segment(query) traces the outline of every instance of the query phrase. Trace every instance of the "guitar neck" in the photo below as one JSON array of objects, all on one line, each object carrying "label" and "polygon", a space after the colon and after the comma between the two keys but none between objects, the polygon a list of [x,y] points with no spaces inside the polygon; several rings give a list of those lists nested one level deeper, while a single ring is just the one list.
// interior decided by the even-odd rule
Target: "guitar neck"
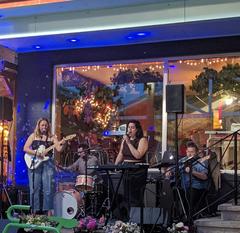
[{"label": "guitar neck", "polygon": [[[69,135],[65,138],[63,138],[60,142],[59,140],[59,144],[62,144],[64,140],[66,140],[64,141],[70,140],[75,137],[76,137],[76,134],[71,134],[73,135]],[[54,144],[46,149],[45,150],[46,155],[49,151],[50,151],[56,147],[56,143]]]},{"label": "guitar neck", "polygon": [[50,151],[56,147],[55,143],[54,145],[51,146],[46,149],[45,150],[46,155],[49,151]]},{"label": "guitar neck", "polygon": [[[46,154],[50,151],[56,147],[56,144],[51,145],[53,146],[48,147],[45,151]],[[64,139],[63,139],[58,143],[61,144],[62,143]]]}]

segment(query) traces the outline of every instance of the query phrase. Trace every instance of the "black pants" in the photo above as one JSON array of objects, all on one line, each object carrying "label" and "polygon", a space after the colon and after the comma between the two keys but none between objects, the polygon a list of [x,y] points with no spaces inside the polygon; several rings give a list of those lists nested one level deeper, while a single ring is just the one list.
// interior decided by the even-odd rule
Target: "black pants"
[{"label": "black pants", "polygon": [[146,185],[147,175],[147,168],[141,168],[139,169],[133,169],[125,171],[124,178],[123,176],[124,188],[124,202],[126,203],[127,211],[128,217],[129,215],[131,206],[132,207],[143,207],[144,205],[144,193]]},{"label": "black pants", "polygon": [[[197,189],[193,188],[190,190],[191,189],[186,189],[186,191],[182,190],[181,193],[181,194],[183,201],[184,206],[187,213],[188,215],[189,213],[190,210],[192,215],[199,211],[200,209],[204,207],[204,202],[203,202],[205,194],[206,194],[206,190],[204,189]],[[191,201],[192,199],[192,203]],[[191,210],[190,208],[191,206]]]}]

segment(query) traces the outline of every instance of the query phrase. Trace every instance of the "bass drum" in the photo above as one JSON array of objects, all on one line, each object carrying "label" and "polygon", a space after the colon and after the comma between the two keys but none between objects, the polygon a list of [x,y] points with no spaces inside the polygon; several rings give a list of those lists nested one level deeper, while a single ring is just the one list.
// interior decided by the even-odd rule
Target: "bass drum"
[{"label": "bass drum", "polygon": [[82,198],[80,193],[77,191],[73,189],[72,190],[68,190],[59,192],[56,193],[54,197],[54,215],[60,217],[67,219],[71,219],[75,217],[78,212],[80,208],[83,208],[84,204],[83,198]]}]

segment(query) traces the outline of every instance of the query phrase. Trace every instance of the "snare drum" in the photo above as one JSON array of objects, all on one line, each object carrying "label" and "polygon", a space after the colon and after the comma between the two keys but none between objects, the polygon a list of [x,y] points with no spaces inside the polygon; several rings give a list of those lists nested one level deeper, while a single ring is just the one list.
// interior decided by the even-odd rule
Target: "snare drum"
[{"label": "snare drum", "polygon": [[91,176],[79,175],[78,177],[77,175],[76,181],[75,188],[80,191],[92,191],[94,188],[94,182],[95,184],[93,177]]},{"label": "snare drum", "polygon": [[79,209],[80,208],[84,206],[84,201],[80,194],[77,190],[71,189],[72,190],[60,191],[62,192],[57,192],[54,197],[54,215],[57,216],[68,219],[71,219],[75,217]]}]

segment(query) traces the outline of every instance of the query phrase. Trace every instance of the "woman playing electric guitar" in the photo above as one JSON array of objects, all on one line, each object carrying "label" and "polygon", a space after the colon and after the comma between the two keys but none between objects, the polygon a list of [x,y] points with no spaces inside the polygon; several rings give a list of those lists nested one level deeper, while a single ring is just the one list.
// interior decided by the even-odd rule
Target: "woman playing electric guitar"
[{"label": "woman playing electric guitar", "polygon": [[[60,143],[57,138],[57,137],[52,135],[50,129],[50,124],[47,118],[40,118],[37,122],[34,132],[29,136],[24,146],[24,150],[28,156],[31,156],[31,165],[28,166],[28,172],[30,192],[30,202],[32,209],[33,213],[37,213],[42,212],[45,214],[51,215],[51,211],[53,207],[54,183],[55,167],[52,154],[53,154],[53,149],[46,154],[48,148],[53,145],[56,150],[60,152],[64,149],[66,140],[65,142],[64,138]],[[35,167],[35,160],[40,160],[46,157],[44,156],[49,156],[49,159],[43,161]],[[43,199],[41,202],[41,196]]]}]

